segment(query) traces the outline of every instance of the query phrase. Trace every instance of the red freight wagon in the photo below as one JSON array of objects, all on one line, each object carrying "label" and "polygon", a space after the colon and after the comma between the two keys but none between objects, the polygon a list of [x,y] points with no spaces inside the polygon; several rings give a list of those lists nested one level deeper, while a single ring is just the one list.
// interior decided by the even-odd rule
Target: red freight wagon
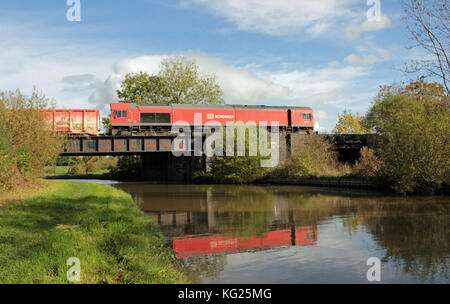
[{"label": "red freight wagon", "polygon": [[287,129],[295,132],[302,131],[309,132],[313,130],[314,122],[313,112],[311,108],[303,107],[284,107],[262,106],[236,105],[188,105],[182,104],[160,105],[141,105],[126,103],[111,103],[111,131],[113,135],[145,135],[163,131],[165,132],[170,131],[172,124],[181,122],[190,124],[192,126],[199,123],[204,124],[210,122],[217,122],[223,125],[231,123],[259,124],[263,122],[270,126],[274,122],[278,123],[280,129]]},{"label": "red freight wagon", "polygon": [[316,226],[307,226],[303,227],[297,227],[294,232],[290,229],[272,231],[264,233],[262,236],[249,238],[228,236],[219,234],[209,235],[194,235],[175,238],[173,241],[173,250],[177,253],[177,257],[186,257],[223,252],[239,252],[256,249],[264,249],[288,246],[301,246],[316,245],[317,241],[317,230]]},{"label": "red freight wagon", "polygon": [[92,135],[94,136],[99,134],[100,126],[100,114],[99,110],[95,109],[50,109],[46,110],[46,114],[49,124],[54,131],[59,132],[66,132],[69,134],[81,134]]}]

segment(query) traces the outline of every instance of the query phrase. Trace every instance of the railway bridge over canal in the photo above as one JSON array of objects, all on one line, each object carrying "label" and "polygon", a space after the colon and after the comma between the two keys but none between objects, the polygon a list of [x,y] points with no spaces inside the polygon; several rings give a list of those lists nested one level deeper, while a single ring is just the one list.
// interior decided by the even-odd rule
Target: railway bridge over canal
[{"label": "railway bridge over canal", "polygon": [[[147,136],[122,136],[100,135],[90,137],[82,136],[72,136],[68,138],[63,150],[60,154],[62,156],[107,156],[130,155],[142,155],[142,178],[146,180],[159,181],[182,181],[189,182],[192,178],[193,172],[206,169],[206,156],[183,156],[177,157],[172,154],[172,143],[176,136],[163,135]],[[376,146],[376,135],[353,135],[327,134],[325,135],[320,135],[331,142],[339,153],[340,160],[352,162],[359,158],[359,149],[365,146],[372,147]],[[281,163],[288,159],[292,153],[295,153],[295,145],[300,142],[304,141],[310,135],[297,133],[281,133],[279,139],[279,159]]]}]

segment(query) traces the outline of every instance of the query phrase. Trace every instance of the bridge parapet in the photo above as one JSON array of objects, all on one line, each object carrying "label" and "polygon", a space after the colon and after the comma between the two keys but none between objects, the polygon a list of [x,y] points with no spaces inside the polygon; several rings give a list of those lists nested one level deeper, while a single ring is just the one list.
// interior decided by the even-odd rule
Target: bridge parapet
[{"label": "bridge parapet", "polygon": [[68,137],[64,150],[60,155],[63,156],[114,155],[137,154],[159,152],[170,152],[173,136],[130,137],[112,136],[97,136],[93,137]]},{"label": "bridge parapet", "polygon": [[[69,137],[66,142],[64,149],[61,154],[63,156],[102,155],[133,154],[161,152],[170,152],[172,143],[175,136],[116,136]],[[373,147],[377,147],[378,135],[374,134],[324,134],[323,137],[332,143],[339,150],[358,150],[364,146]],[[280,148],[285,150],[284,146],[305,140],[309,135],[297,133],[285,134],[280,135]],[[287,141],[285,137],[290,137]]]},{"label": "bridge parapet", "polygon": [[353,150],[357,149],[358,150],[365,146],[373,148],[377,145],[378,135],[376,134],[324,134],[324,138],[334,144],[338,150]]}]

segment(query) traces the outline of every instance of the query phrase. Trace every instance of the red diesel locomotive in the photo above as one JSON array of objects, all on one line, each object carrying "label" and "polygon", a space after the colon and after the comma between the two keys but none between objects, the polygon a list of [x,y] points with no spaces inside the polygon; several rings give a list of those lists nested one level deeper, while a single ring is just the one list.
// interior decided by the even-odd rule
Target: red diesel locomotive
[{"label": "red diesel locomotive", "polygon": [[212,122],[219,123],[223,125],[229,123],[260,124],[262,121],[270,127],[273,122],[277,122],[281,131],[301,132],[309,133],[313,130],[314,122],[314,118],[312,109],[307,107],[285,107],[263,106],[237,105],[193,105],[181,104],[159,105],[141,105],[126,103],[111,103],[111,134],[127,136],[132,135],[151,135],[169,132],[173,124],[183,122],[191,125]]}]

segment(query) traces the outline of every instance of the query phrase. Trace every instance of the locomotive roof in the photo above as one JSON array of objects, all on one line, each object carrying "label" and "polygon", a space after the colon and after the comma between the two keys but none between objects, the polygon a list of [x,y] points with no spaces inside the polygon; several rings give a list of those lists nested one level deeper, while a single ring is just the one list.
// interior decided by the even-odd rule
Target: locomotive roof
[{"label": "locomotive roof", "polygon": [[310,107],[286,106],[277,106],[255,105],[240,105],[228,104],[224,105],[204,104],[147,104],[141,105],[133,103],[130,103],[130,107],[137,108],[163,108],[167,107],[178,108],[205,108],[210,109],[208,108],[215,109],[257,109],[276,110],[287,109],[285,110],[292,109],[306,109],[310,110]]}]

